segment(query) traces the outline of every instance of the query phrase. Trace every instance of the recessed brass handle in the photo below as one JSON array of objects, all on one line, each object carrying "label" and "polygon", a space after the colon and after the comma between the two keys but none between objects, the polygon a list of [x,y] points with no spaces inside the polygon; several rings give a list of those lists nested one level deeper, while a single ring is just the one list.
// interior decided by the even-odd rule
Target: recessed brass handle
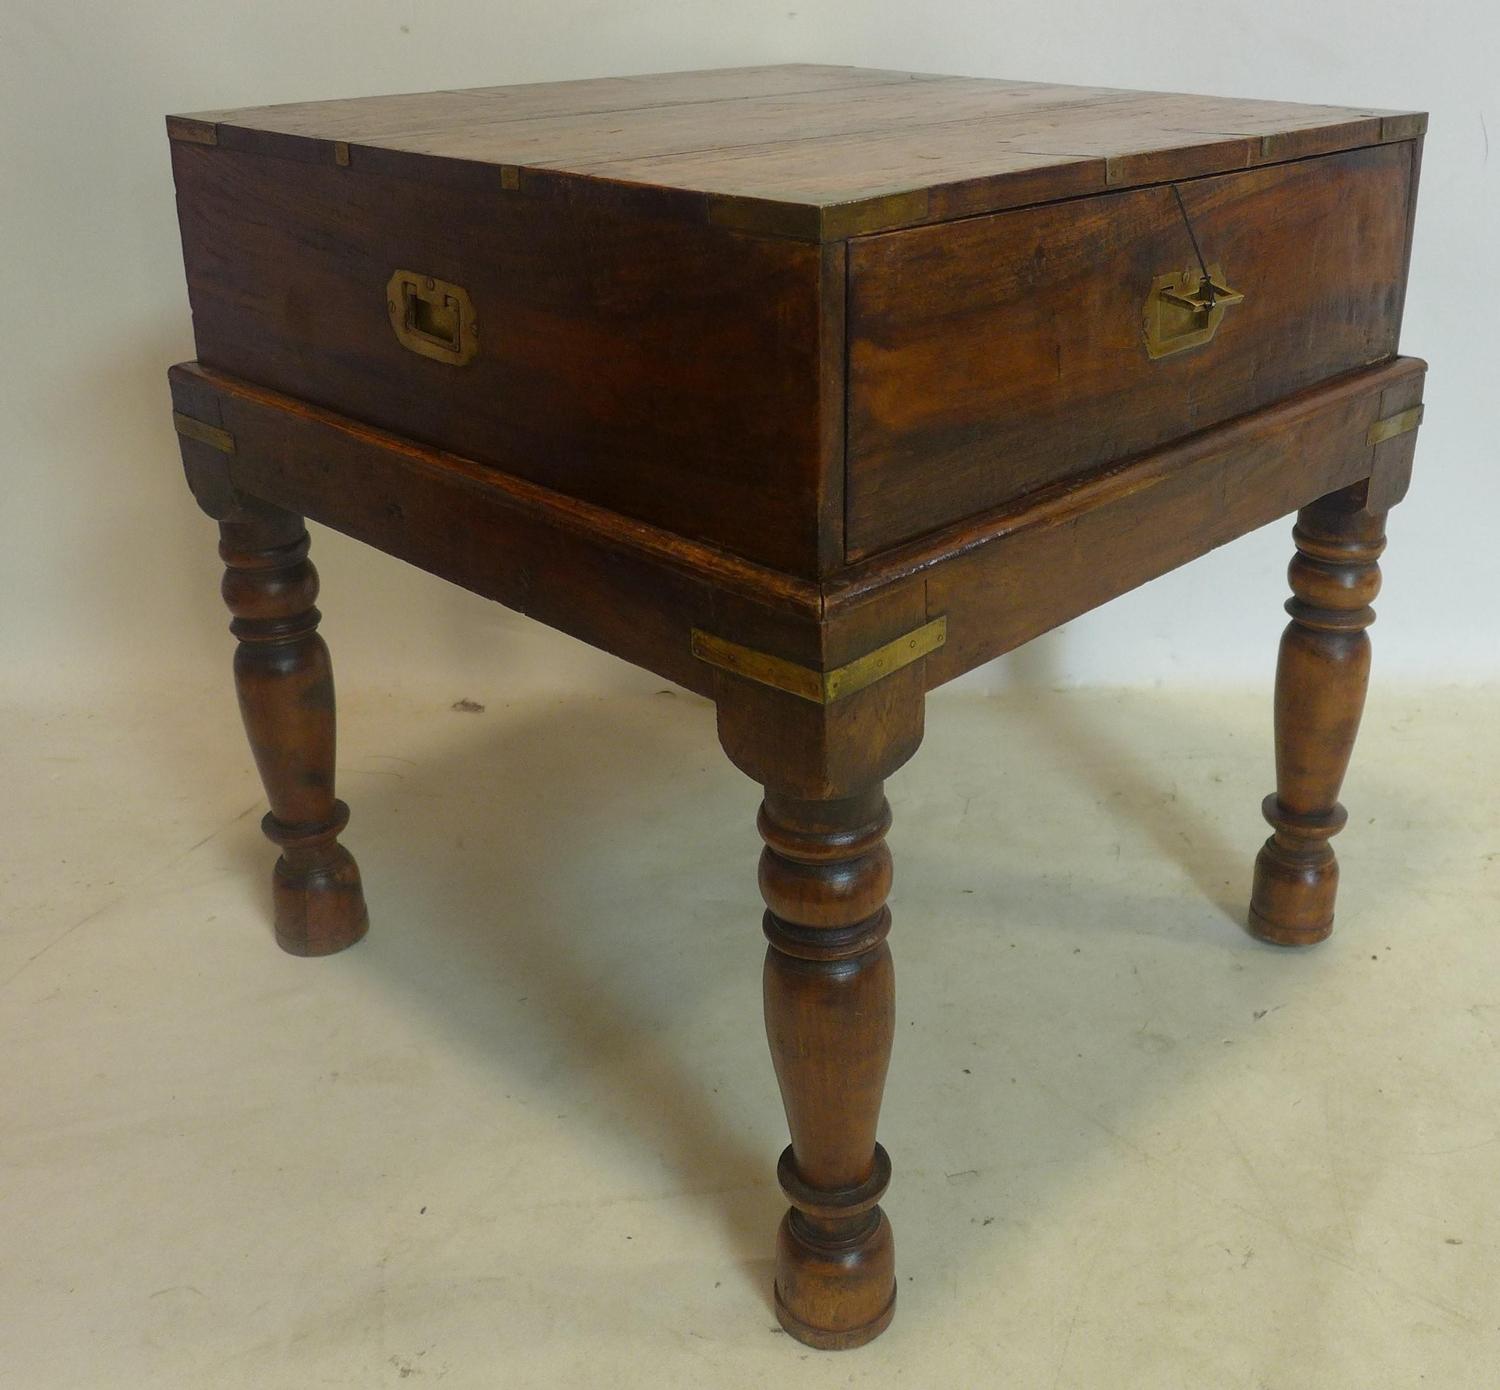
[{"label": "recessed brass handle", "polygon": [[1145,335],[1148,356],[1157,359],[1206,343],[1213,338],[1228,308],[1241,303],[1245,295],[1230,289],[1218,264],[1210,264],[1203,270],[1190,268],[1161,275],[1154,280],[1144,308]]},{"label": "recessed brass handle", "polygon": [[399,342],[413,352],[450,365],[465,365],[476,355],[478,348],[478,329],[472,301],[466,291],[458,285],[406,270],[396,270],[386,287],[388,314]]}]

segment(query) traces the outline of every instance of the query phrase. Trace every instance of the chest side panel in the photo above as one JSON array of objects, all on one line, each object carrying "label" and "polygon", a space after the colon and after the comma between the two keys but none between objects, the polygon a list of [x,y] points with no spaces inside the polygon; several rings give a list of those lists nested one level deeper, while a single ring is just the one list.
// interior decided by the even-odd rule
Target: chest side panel
[{"label": "chest side panel", "polygon": [[[843,347],[828,340],[840,323],[821,306],[823,284],[836,282],[821,248],[529,197],[501,188],[497,169],[431,182],[326,161],[275,158],[174,141],[180,219],[198,355],[212,367],[789,572],[818,571],[819,511],[840,490],[829,414],[841,417],[841,395],[827,368]],[[477,352],[463,366],[417,354],[397,341],[387,289],[398,269],[462,287],[472,302]]]},{"label": "chest side panel", "polygon": [[1156,359],[1148,350],[1145,309],[1157,277],[1197,270],[1192,241],[1171,185],[1162,185],[858,239],[849,247],[847,543],[855,559],[1267,404],[1326,378],[1394,355],[1403,296],[1415,145],[1402,142],[1177,184],[1204,258],[1244,300],[1225,309],[1212,340]]}]

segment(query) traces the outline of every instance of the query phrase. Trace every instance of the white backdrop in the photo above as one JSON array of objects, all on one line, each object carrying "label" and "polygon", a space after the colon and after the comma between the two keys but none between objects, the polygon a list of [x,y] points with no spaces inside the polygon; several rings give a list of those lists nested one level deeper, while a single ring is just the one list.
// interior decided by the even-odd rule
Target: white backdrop
[{"label": "white backdrop", "polygon": [[[1294,0],[1089,0],[1043,4],[985,0],[779,0],[498,3],[494,0],[138,0],[134,3],[3,0],[0,17],[0,477],[0,619],[5,681],[66,699],[111,682],[222,673],[227,656],[212,525],[195,510],[180,479],[164,381],[166,365],[193,356],[162,117],[167,112],[348,95],[794,60],[1431,110],[1403,347],[1432,363],[1415,485],[1393,519],[1377,643],[1382,678],[1467,682],[1500,676],[1492,603],[1499,577],[1500,449],[1498,439],[1500,183],[1500,8],[1491,3]],[[1278,524],[1137,592],[965,680],[984,689],[1018,679],[1041,683],[1269,682],[1290,544],[1288,527]],[[502,670],[510,687],[648,688],[660,683],[382,556],[320,531],[313,546],[324,577],[323,609],[341,680],[394,685],[435,676],[475,693]]]}]

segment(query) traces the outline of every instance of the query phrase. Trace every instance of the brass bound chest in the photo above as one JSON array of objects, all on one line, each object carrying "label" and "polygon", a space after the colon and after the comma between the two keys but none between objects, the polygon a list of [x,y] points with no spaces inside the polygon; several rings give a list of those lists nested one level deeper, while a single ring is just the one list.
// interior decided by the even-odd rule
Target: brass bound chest
[{"label": "brass bound chest", "polygon": [[1338,799],[1363,705],[1386,514],[1409,483],[1425,365],[1397,355],[1424,118],[1419,115],[824,67],[790,66],[371,98],[169,119],[198,361],[170,374],[183,459],[195,496],[220,525],[241,707],[269,798],[278,939],[291,952],[326,955],[359,941],[367,923],[358,868],[340,840],[349,810],[335,798],[333,689],[304,517],[324,522],[711,698],[725,753],[765,791],[759,814],[765,1020],[791,1136],[776,1173],[790,1206],[776,1241],[775,1311],[789,1334],[817,1348],[855,1347],[879,1334],[895,1312],[894,1235],[881,1203],[893,1170],[874,1133],[895,1029],[885,780],[918,749],[928,690],[1257,526],[1296,511],[1290,600],[1276,678],[1276,790],[1262,805],[1273,832],[1256,858],[1248,925],[1265,942],[1307,946],[1330,934],[1339,869],[1330,842],[1348,818]]},{"label": "brass bound chest", "polygon": [[[838,68],[790,66],[363,99],[174,118],[169,122],[198,355],[202,363],[795,575],[812,578],[1395,353],[1423,119],[1404,114]],[[1211,265],[1234,300],[1204,313],[1162,297],[1176,285],[1190,298]]]}]

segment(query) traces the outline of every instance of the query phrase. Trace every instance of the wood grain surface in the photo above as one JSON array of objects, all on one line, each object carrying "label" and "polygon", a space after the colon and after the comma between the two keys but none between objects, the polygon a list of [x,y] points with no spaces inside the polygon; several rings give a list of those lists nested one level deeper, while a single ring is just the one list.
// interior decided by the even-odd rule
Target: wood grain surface
[{"label": "wood grain surface", "polygon": [[[442,188],[364,169],[282,160],[179,142],[173,146],[184,254],[199,360],[234,375],[721,547],[792,573],[814,574],[842,560],[843,250],[506,195],[498,185]],[[478,354],[462,368],[418,356],[400,344],[388,318],[386,283],[398,268],[452,282],[467,290],[478,316]]]},{"label": "wood grain surface", "polygon": [[1171,188],[1150,188],[859,239],[850,248],[847,546],[854,559],[1067,477],[1083,473],[1286,397],[1320,380],[1394,355],[1404,294],[1408,199],[1414,174],[1412,145],[1406,142],[1183,183],[1177,188],[1203,255],[1245,299],[1228,309],[1213,341],[1155,361],[1146,352],[1143,310],[1155,276],[1196,266],[1192,236]]}]

